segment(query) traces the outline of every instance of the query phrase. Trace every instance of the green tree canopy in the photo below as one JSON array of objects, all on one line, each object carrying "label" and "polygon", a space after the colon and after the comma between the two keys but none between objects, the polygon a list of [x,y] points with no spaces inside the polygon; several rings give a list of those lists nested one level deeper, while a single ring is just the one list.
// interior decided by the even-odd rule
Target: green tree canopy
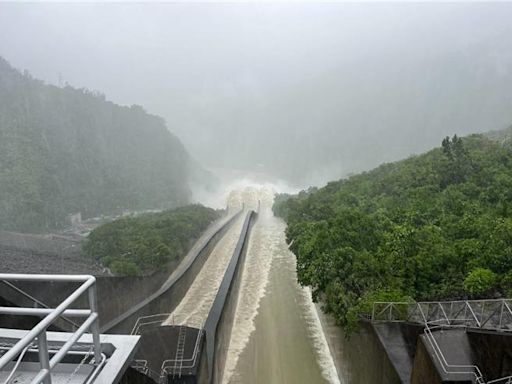
[{"label": "green tree canopy", "polygon": [[213,221],[219,217],[220,213],[212,209],[199,205],[190,205],[161,213],[145,214],[140,216],[123,218],[103,225],[91,232],[84,248],[85,253],[90,257],[99,261],[117,275],[147,275],[157,270],[172,261],[183,257],[195,241]]},{"label": "green tree canopy", "polygon": [[512,292],[512,190],[512,153],[508,147],[479,134],[463,138],[455,136],[442,140],[441,146],[419,156],[413,156],[405,160],[380,166],[374,170],[331,183],[320,189],[304,191],[295,196],[279,195],[276,200],[273,211],[287,222],[287,239],[297,258],[297,269],[299,282],[311,287],[314,299],[322,299],[325,309],[334,315],[342,325],[350,328],[356,314],[367,307],[369,299],[392,291],[394,297],[418,300],[433,300],[502,295]]}]

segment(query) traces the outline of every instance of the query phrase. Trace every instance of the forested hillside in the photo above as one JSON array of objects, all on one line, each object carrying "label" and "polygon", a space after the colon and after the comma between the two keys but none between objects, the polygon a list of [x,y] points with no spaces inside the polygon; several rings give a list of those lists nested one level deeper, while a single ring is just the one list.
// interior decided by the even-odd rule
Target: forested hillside
[{"label": "forested hillside", "polygon": [[171,261],[184,256],[195,240],[199,238],[209,224],[219,217],[220,213],[212,209],[199,205],[190,205],[161,213],[147,214],[136,217],[123,218],[101,226],[92,231],[84,248],[85,252],[96,261],[109,268],[115,275],[146,275],[156,271]]},{"label": "forested hillside", "polygon": [[369,311],[374,300],[428,300],[449,298],[488,297],[512,294],[512,152],[501,144],[480,135],[474,135],[462,139],[457,137],[443,139],[441,147],[419,156],[381,166],[371,171],[329,184],[318,190],[305,191],[296,196],[279,196],[274,207],[275,212],[288,222],[287,237],[297,258],[298,277],[301,283],[312,287],[314,298],[322,298],[326,310],[334,315],[341,324],[350,329],[356,322],[358,313]]},{"label": "forested hillside", "polygon": [[122,107],[106,100],[103,95],[83,89],[76,89],[69,86],[62,88],[48,85],[14,69],[0,57],[0,229],[27,231],[43,231],[64,226],[67,214],[79,212],[86,218],[102,214],[116,213],[125,210],[172,208],[188,201],[188,175],[191,167],[195,168],[180,141],[167,130],[163,119],[147,114],[140,106]]}]

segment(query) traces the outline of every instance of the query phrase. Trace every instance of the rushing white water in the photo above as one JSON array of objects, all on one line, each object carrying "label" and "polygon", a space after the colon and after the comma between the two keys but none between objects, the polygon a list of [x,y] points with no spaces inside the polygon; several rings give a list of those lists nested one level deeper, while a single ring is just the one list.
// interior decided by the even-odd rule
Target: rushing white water
[{"label": "rushing white water", "polygon": [[273,232],[269,230],[269,217],[273,214],[268,208],[272,206],[273,198],[273,191],[269,188],[265,188],[260,190],[258,198],[260,202],[260,210],[258,219],[252,230],[244,266],[233,327],[230,342],[224,375],[224,382],[227,383],[231,377],[238,361],[239,356],[248,342],[250,336],[254,330],[254,319],[258,312],[259,303],[264,294],[268,281],[268,275],[271,265],[275,242],[267,236]]},{"label": "rushing white water", "polygon": [[[242,195],[247,204],[253,204],[257,200],[260,206],[259,216],[251,234],[240,289],[235,317],[223,379],[223,383],[246,383],[249,379],[252,383],[275,382],[292,379],[293,374],[281,370],[300,364],[308,372],[303,382],[317,382],[340,383],[315,307],[308,289],[300,287],[296,282],[295,257],[287,248],[284,235],[285,223],[273,216],[272,209],[274,190],[268,186],[257,188],[253,187]],[[285,346],[275,345],[275,340],[265,343],[265,332],[270,331],[269,327],[273,327],[273,332],[279,333],[293,330],[294,334],[282,342]],[[298,319],[278,321],[279,317],[271,315],[278,308],[286,314],[297,315]],[[262,365],[268,364],[268,368],[260,365],[257,369],[249,362],[261,353],[253,349],[264,349],[265,359],[258,359]],[[258,329],[257,319],[261,301],[264,297],[268,297],[264,310],[269,316],[263,315]],[[251,338],[261,340],[252,346],[252,351],[245,351],[251,342]],[[269,292],[270,271],[274,274]],[[304,357],[314,361],[298,361]],[[261,377],[255,378],[256,370]],[[285,349],[289,352],[283,355]]]},{"label": "rushing white water", "polygon": [[[292,382],[297,384],[326,383],[336,384],[340,383],[315,306],[312,302],[310,291],[297,283],[295,256],[289,251],[285,239],[285,223],[273,215],[272,208],[276,186],[269,184],[261,184],[245,181],[230,184],[237,187],[224,194],[231,214],[242,208],[257,210],[259,214],[251,233],[241,279],[237,305],[223,378],[224,384],[259,384]],[[216,246],[184,298],[166,322],[201,327],[206,318],[235,247],[243,224],[242,215]]]},{"label": "rushing white water", "polygon": [[332,384],[343,384],[338,373],[326,339],[326,336],[322,327],[322,326],[317,309],[311,298],[311,291],[309,288],[303,287],[301,289],[303,297],[303,304],[305,307],[305,316],[309,326],[310,336],[313,341],[313,345],[317,355],[322,374],[327,381]]},{"label": "rushing white water", "polygon": [[187,293],[166,321],[165,324],[185,324],[192,327],[202,327],[207,317],[214,300],[228,264],[236,246],[244,220],[244,216],[240,216],[237,220],[224,236],[218,242],[199,273],[194,280]]}]

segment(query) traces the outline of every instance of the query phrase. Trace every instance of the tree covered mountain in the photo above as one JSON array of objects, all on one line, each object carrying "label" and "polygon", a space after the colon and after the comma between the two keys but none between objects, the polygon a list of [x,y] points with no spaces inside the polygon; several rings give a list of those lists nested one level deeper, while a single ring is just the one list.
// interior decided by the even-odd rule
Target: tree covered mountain
[{"label": "tree covered mountain", "polygon": [[358,313],[371,311],[372,301],[437,300],[445,298],[488,297],[512,294],[512,152],[507,146],[480,135],[474,135],[463,138],[444,138],[441,146],[421,155],[397,162],[382,165],[375,169],[343,180],[329,183],[325,187],[302,192],[296,196],[279,196],[274,207],[275,212],[287,221],[287,237],[297,258],[298,279],[301,283],[312,287],[315,299],[322,298],[327,311],[334,314],[340,323],[349,328],[357,321]]},{"label": "tree covered mountain", "polygon": [[12,68],[4,59],[0,58],[0,229],[27,231],[42,231],[64,226],[67,214],[80,212],[84,218],[127,210],[171,208],[188,202],[189,191],[188,182],[190,173],[197,171],[198,166],[193,162],[178,139],[168,131],[162,118],[148,114],[139,106],[123,107],[106,100],[104,95],[84,89],[76,89],[69,86],[61,88],[46,84]]}]

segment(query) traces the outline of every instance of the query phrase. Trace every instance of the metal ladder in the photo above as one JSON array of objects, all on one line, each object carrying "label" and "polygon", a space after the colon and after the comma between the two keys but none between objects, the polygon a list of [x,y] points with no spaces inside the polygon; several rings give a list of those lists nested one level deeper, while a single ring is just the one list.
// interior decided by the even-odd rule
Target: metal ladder
[{"label": "metal ladder", "polygon": [[187,328],[186,326],[180,326],[179,331],[177,347],[176,351],[175,362],[173,369],[173,377],[177,376],[181,378],[181,371],[183,363],[184,352],[185,348],[185,344]]}]

